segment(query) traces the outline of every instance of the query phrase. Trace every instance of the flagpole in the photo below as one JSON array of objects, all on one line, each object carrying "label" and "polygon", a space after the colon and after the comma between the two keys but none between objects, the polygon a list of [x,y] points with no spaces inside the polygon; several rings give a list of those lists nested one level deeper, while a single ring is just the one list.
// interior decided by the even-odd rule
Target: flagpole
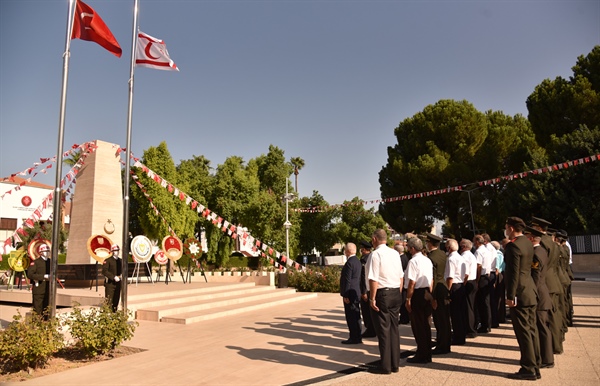
[{"label": "flagpole", "polygon": [[124,184],[123,217],[123,244],[122,249],[123,253],[122,262],[122,289],[121,296],[123,311],[127,316],[127,296],[128,274],[129,238],[129,209],[130,199],[129,194],[131,147],[132,123],[133,94],[134,88],[134,79],[135,57],[137,38],[138,2],[138,0],[134,0],[134,9],[132,33],[131,56],[129,86],[128,111],[127,122],[126,145],[126,154]]},{"label": "flagpole", "polygon": [[77,0],[69,0],[68,14],[66,31],[65,46],[65,50],[63,54],[63,70],[58,133],[57,156],[57,162],[54,193],[53,196],[53,210],[51,248],[51,261],[49,279],[49,317],[55,317],[56,311],[57,277],[58,257],[60,237],[61,219],[61,201],[62,203],[61,185],[63,156],[64,132],[67,96],[68,75],[70,54],[70,50],[71,34],[73,22],[74,6]]}]

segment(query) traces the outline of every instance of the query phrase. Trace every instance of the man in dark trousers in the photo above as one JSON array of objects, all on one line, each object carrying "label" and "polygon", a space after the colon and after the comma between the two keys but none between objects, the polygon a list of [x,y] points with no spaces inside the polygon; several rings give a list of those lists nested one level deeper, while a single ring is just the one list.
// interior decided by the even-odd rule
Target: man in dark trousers
[{"label": "man in dark trousers", "polygon": [[49,293],[50,255],[50,250],[47,244],[41,244],[38,248],[39,257],[32,261],[27,271],[27,276],[33,281],[32,296],[33,309],[36,314],[40,316],[45,320],[48,320]]},{"label": "man in dark trousers", "polygon": [[[405,304],[407,293],[408,283],[405,279],[404,284],[402,290],[402,305],[401,303],[399,322],[401,324],[410,324],[410,319],[409,314]],[[409,253],[405,252],[405,248],[403,244],[396,244],[394,247],[395,251],[396,249],[400,255],[402,267],[406,278],[406,274],[409,261],[411,257]]]},{"label": "man in dark trousers", "polygon": [[558,248],[554,242],[553,238],[547,233],[548,227],[551,223],[544,219],[537,217],[532,217],[531,223],[531,227],[544,233],[541,238],[540,245],[547,251],[549,260],[548,269],[545,276],[547,286],[549,290],[552,302],[552,306],[549,317],[549,326],[553,339],[553,350],[554,354],[563,354],[563,349],[562,335],[561,333],[562,321],[560,305],[561,305],[560,298],[564,293],[559,277],[559,262],[560,254]]},{"label": "man in dark trousers", "polygon": [[360,289],[361,271],[362,266],[356,255],[356,245],[353,243],[346,243],[344,254],[348,258],[341,271],[340,284],[340,293],[343,298],[344,308],[346,321],[348,326],[350,335],[348,339],[341,342],[343,344],[358,344],[362,343],[361,335],[360,308],[359,304],[361,291]]},{"label": "man in dark trousers", "polygon": [[521,354],[520,361],[521,368],[518,372],[509,374],[508,378],[526,380],[535,380],[541,378],[538,363],[540,363],[539,352],[539,341],[536,317],[537,297],[538,293],[531,274],[534,252],[532,244],[523,234],[526,225],[520,217],[508,217],[505,226],[505,234],[510,241],[506,246],[505,253],[505,263],[506,303],[510,310],[511,319]]},{"label": "man in dark trousers", "polygon": [[547,252],[540,244],[542,232],[536,229],[526,227],[525,232],[526,237],[530,240],[534,248],[534,258],[531,272],[538,291],[538,304],[536,310],[536,316],[539,340],[539,346],[541,363],[538,364],[540,368],[549,368],[554,367],[554,361],[552,337],[549,327],[549,314],[552,306],[552,302],[545,278],[549,260]]},{"label": "man in dark trousers", "polygon": [[108,303],[112,305],[113,312],[117,312],[118,305],[120,300],[122,277],[121,279],[122,263],[119,256],[120,248],[116,244],[111,247],[111,256],[104,260],[102,268],[102,273],[105,278],[105,298]]},{"label": "man in dark trousers", "polygon": [[362,338],[368,338],[377,337],[371,316],[371,310],[369,302],[369,293],[368,284],[365,275],[365,266],[371,253],[372,245],[369,241],[361,241],[360,244],[361,259],[360,260],[362,268],[361,271],[361,282],[360,280],[361,296],[360,305],[362,313],[362,318],[365,330],[362,334]]},{"label": "man in dark trousers", "polygon": [[422,242],[418,237],[410,237],[407,243],[407,252],[412,255],[407,267],[406,281],[408,280],[406,307],[409,313],[412,331],[416,342],[417,348],[414,357],[406,359],[408,363],[413,363],[426,364],[432,362],[431,335],[431,329],[429,319],[431,315],[433,298],[431,294],[433,287],[433,266],[430,260],[422,254],[423,247]]},{"label": "man in dark trousers", "polygon": [[428,257],[431,261],[433,266],[433,276],[434,280],[433,297],[438,306],[433,309],[433,318],[436,331],[436,347],[432,352],[433,355],[447,354],[451,352],[451,331],[449,301],[449,291],[444,277],[447,261],[447,257],[445,253],[439,249],[442,238],[427,232],[426,245],[429,252]]},{"label": "man in dark trousers", "polygon": [[373,233],[371,241],[374,249],[365,268],[366,276],[369,281],[369,288],[370,292],[369,299],[371,304],[372,316],[377,335],[380,358],[380,366],[369,371],[381,374],[389,374],[399,371],[400,347],[400,338],[398,324],[401,299],[401,289],[404,274],[402,268],[400,257],[397,251],[387,246],[387,231],[380,228]]}]

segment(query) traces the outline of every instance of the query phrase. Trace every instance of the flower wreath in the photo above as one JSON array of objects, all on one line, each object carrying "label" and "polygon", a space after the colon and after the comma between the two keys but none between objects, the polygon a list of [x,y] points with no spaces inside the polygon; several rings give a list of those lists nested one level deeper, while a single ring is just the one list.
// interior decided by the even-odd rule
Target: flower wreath
[{"label": "flower wreath", "polygon": [[203,252],[202,249],[200,241],[194,238],[188,238],[185,242],[183,246],[184,247],[183,252],[185,256],[187,256],[192,259],[196,259],[201,256]]}]

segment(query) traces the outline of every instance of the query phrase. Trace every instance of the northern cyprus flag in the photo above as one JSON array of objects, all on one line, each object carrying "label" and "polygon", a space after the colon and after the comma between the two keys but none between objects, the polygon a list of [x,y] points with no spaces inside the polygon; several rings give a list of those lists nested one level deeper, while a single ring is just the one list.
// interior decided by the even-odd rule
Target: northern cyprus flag
[{"label": "northern cyprus flag", "polygon": [[146,67],[161,70],[180,71],[172,60],[171,60],[165,44],[162,40],[157,39],[140,31],[139,30],[136,51],[136,66]]}]

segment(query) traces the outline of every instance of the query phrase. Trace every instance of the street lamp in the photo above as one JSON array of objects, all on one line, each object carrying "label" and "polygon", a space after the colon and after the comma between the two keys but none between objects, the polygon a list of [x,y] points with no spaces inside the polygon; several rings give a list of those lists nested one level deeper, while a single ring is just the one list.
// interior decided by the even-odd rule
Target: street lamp
[{"label": "street lamp", "polygon": [[286,220],[284,224],[283,224],[286,231],[286,258],[290,259],[289,258],[289,229],[290,229],[292,225],[290,221],[289,220],[289,204],[288,206],[289,201],[293,200],[295,196],[292,192],[292,194],[288,193],[289,178],[286,178],[286,193],[284,197],[285,202],[286,206]]}]

